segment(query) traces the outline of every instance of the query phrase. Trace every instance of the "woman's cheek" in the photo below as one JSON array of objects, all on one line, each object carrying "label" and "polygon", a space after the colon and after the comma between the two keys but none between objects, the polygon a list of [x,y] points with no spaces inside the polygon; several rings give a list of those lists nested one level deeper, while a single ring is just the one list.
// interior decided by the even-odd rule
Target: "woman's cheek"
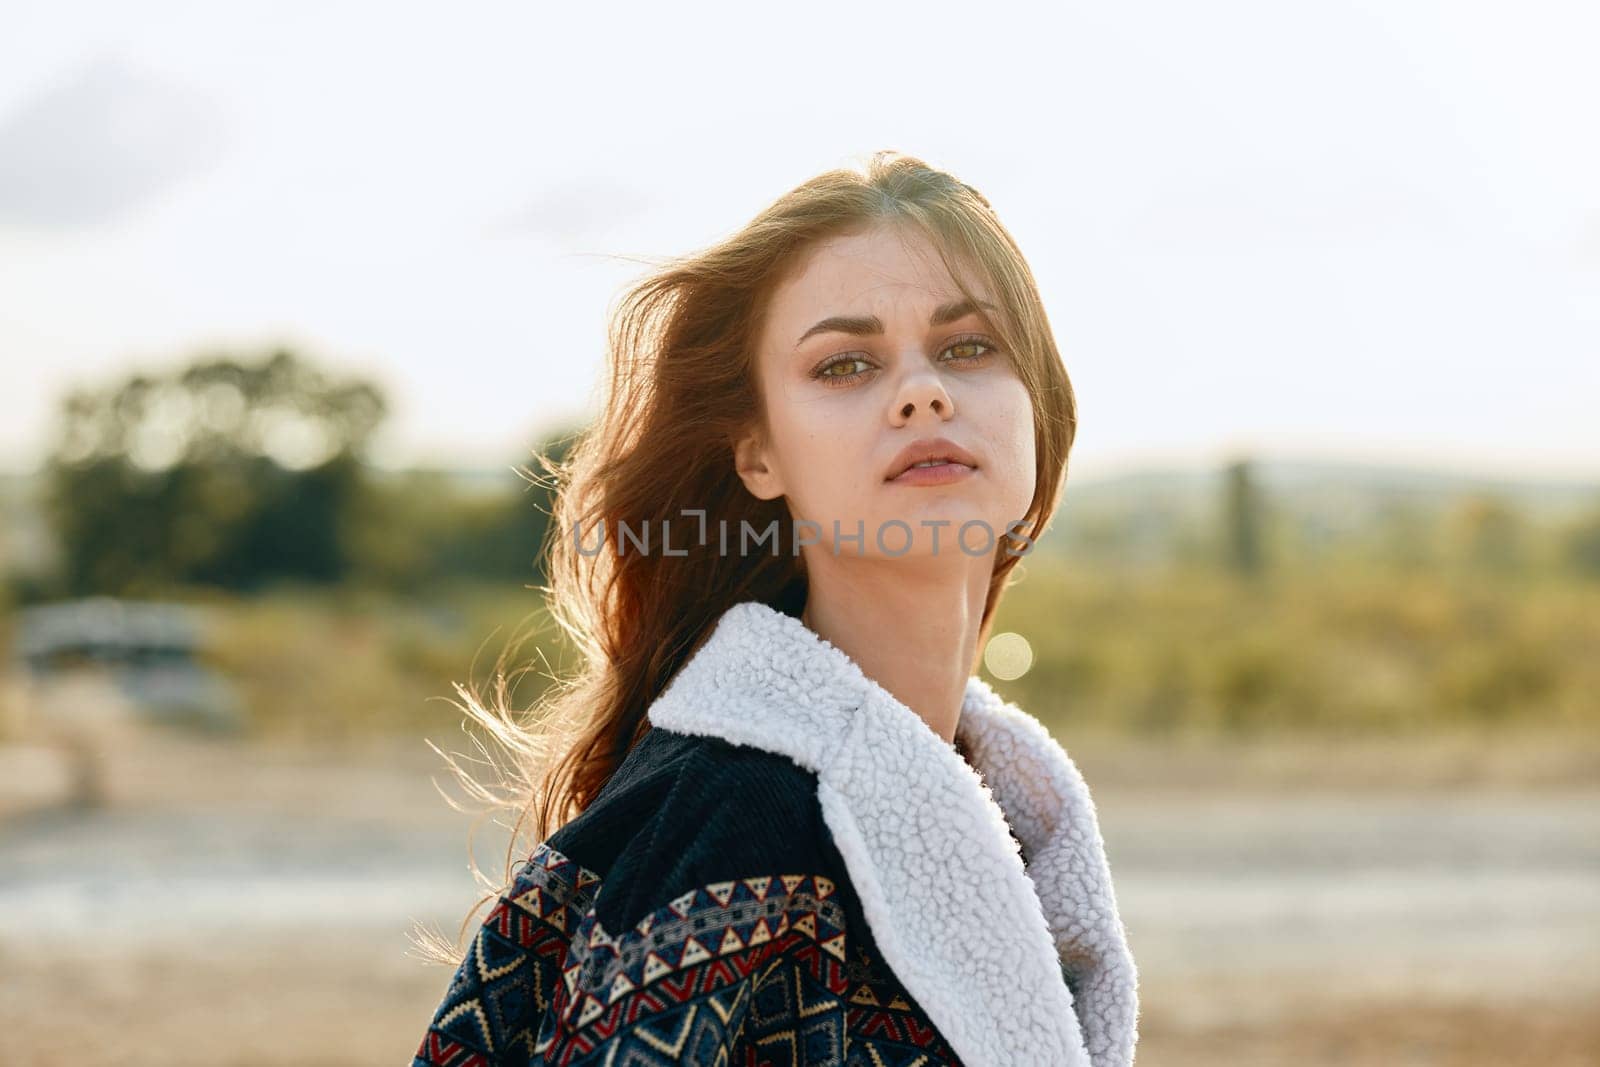
[{"label": "woman's cheek", "polygon": [[993,455],[1004,456],[1003,469],[999,477],[1006,507],[1014,513],[1007,516],[1006,521],[1022,517],[1033,500],[1037,475],[1036,456],[1030,423],[1025,434],[1014,434],[996,443]]}]

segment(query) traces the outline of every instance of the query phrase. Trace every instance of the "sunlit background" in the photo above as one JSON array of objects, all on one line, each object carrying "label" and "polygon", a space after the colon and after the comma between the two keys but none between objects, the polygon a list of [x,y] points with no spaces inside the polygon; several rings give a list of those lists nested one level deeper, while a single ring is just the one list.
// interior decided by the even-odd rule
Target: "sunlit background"
[{"label": "sunlit background", "polygon": [[[408,955],[414,920],[454,936],[479,895],[467,859],[497,877],[507,861],[505,828],[473,825],[429,741],[473,756],[451,685],[485,680],[516,637],[516,662],[562,661],[535,589],[547,498],[515,469],[561,449],[594,411],[610,303],[653,259],[710,245],[807,177],[890,147],[943,166],[986,193],[1030,260],[1079,398],[1080,426],[1057,522],[1021,570],[982,661],[986,677],[1052,729],[1092,786],[1142,987],[1140,1064],[1600,1064],[1600,416],[1599,8],[1578,4],[1346,3],[929,6],[495,5],[7,3],[0,7],[0,934],[0,1058],[38,1064],[407,1063],[450,976]],[[528,674],[516,694],[531,704],[546,679]]]}]

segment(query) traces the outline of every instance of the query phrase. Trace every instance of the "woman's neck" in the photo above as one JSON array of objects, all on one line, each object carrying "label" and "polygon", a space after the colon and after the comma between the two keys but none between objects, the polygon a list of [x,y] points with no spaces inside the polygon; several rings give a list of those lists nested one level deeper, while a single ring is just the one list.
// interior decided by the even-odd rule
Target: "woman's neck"
[{"label": "woman's neck", "polygon": [[867,676],[921,717],[945,742],[954,744],[967,682],[976,663],[978,638],[988,588],[987,575],[976,571],[970,575],[946,571],[915,577],[902,564],[856,561],[847,569],[833,569],[831,560],[819,567],[808,567],[809,591],[802,621],[814,632],[851,658]]}]

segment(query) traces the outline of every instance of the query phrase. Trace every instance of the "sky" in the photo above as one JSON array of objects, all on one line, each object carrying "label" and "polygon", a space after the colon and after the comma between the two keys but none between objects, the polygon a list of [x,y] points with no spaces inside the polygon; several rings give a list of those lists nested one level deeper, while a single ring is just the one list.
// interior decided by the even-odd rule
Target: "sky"
[{"label": "sky", "polygon": [[918,155],[984,191],[1030,262],[1080,402],[1074,474],[1107,474],[1149,463],[1208,467],[1239,454],[1402,464],[1500,476],[1600,478],[1600,63],[1600,5],[1379,0],[1041,5],[700,4],[22,3],[0,0],[0,433],[0,470],[32,470],[48,451],[64,391],[176,366],[203,352],[293,346],[337,373],[379,377],[392,404],[373,454],[383,465],[513,466],[543,434],[587,416],[597,400],[608,308],[653,257],[688,252],[730,235],[786,189],[886,147]]}]

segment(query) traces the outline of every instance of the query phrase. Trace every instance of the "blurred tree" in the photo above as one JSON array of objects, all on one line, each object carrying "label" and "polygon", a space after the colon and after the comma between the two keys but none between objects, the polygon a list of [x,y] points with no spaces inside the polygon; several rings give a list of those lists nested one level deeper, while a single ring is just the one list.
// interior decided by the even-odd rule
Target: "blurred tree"
[{"label": "blurred tree", "polygon": [[487,576],[516,576],[542,584],[546,580],[544,547],[552,519],[556,482],[545,463],[558,467],[568,457],[582,429],[572,428],[548,436],[533,448],[533,462],[516,468],[522,483],[515,493],[475,516],[476,521],[464,524],[445,548],[440,563],[447,572]]},{"label": "blurred tree", "polygon": [[334,582],[348,567],[341,529],[362,488],[361,453],[386,412],[385,399],[376,385],[364,380],[337,381],[288,350],[279,349],[252,363],[227,356],[207,357],[166,375],[138,374],[104,389],[75,389],[62,404],[58,441],[46,465],[47,508],[61,547],[64,585],[72,592],[124,593],[174,582],[199,582],[246,589],[278,577]]},{"label": "blurred tree", "polygon": [[389,475],[368,495],[352,528],[351,545],[358,576],[371,583],[415,592],[434,580],[460,578],[496,582],[514,579],[539,584],[545,583],[542,552],[554,499],[554,483],[538,456],[556,465],[566,459],[576,438],[573,431],[552,435],[534,447],[532,464],[507,469],[505,482],[488,484],[440,470],[414,470]]},{"label": "blurred tree", "polygon": [[1256,575],[1264,569],[1263,539],[1264,504],[1254,479],[1252,465],[1249,460],[1239,460],[1229,465],[1225,473],[1223,511],[1225,534],[1224,542],[1225,564],[1230,571],[1243,575]]},{"label": "blurred tree", "polygon": [[1562,551],[1563,561],[1569,569],[1580,575],[1600,580],[1600,501],[1597,501],[1565,531],[1562,537]]}]

